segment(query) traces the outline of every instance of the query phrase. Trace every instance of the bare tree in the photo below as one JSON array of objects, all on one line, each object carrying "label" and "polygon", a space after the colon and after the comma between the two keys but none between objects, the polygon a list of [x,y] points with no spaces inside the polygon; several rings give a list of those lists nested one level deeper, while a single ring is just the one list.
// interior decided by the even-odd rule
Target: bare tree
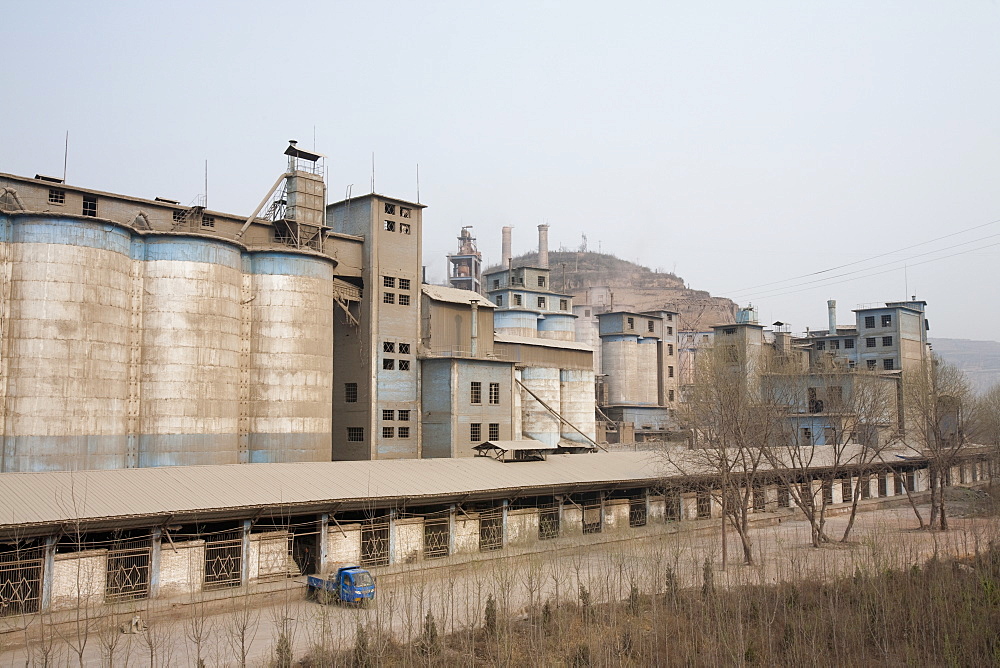
[{"label": "bare tree", "polygon": [[907,417],[907,443],[915,451],[927,458],[930,481],[931,500],[930,529],[948,529],[944,490],[948,483],[949,471],[967,444],[967,426],[975,423],[976,403],[973,398],[969,383],[960,369],[932,355],[926,362],[915,369],[904,373],[904,399]]}]

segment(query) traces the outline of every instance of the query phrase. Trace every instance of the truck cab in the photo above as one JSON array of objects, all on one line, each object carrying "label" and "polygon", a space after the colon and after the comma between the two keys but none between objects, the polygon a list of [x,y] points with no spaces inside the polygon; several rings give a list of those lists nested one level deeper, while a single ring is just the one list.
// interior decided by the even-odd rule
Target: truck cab
[{"label": "truck cab", "polygon": [[332,599],[344,603],[353,603],[362,604],[375,599],[375,581],[370,572],[354,564],[341,564],[335,566],[331,573],[326,576],[308,576],[307,581],[308,591],[311,596],[317,596],[321,601]]}]

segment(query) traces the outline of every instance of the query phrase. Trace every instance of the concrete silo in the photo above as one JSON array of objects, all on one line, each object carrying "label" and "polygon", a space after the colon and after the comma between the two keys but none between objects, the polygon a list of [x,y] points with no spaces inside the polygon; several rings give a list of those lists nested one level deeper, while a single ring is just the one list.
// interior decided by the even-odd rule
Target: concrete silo
[{"label": "concrete silo", "polygon": [[524,437],[535,439],[553,447],[557,446],[560,439],[560,421],[547,410],[539,400],[555,411],[559,411],[560,401],[560,372],[559,368],[535,367],[525,367],[522,371],[522,382],[524,386],[521,391],[522,430]]},{"label": "concrete silo", "polygon": [[[596,438],[595,411],[595,378],[593,370],[582,370],[562,369],[560,373],[560,413],[563,418],[592,440]],[[569,425],[564,423],[561,426],[561,439],[590,446],[590,441]]]},{"label": "concrete silo", "polygon": [[658,404],[658,339],[650,337],[644,337],[637,342],[637,362],[633,396],[636,403],[654,405]]},{"label": "concrete silo", "polygon": [[638,365],[638,336],[627,334],[602,336],[602,369],[606,377],[607,399],[608,404],[626,404],[637,403],[636,396],[636,384]]}]

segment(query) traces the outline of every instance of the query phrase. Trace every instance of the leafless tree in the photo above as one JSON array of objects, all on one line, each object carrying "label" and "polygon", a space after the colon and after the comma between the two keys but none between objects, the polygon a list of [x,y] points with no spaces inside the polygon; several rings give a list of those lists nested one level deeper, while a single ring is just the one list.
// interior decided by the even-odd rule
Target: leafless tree
[{"label": "leafless tree", "polygon": [[907,417],[907,444],[928,459],[931,497],[930,529],[947,530],[948,526],[944,489],[948,483],[948,474],[967,444],[967,428],[976,422],[976,405],[968,382],[962,370],[932,355],[922,366],[904,373],[904,399]]},{"label": "leafless tree", "polygon": [[228,614],[225,623],[226,638],[231,654],[239,666],[246,667],[250,647],[258,631],[260,609],[254,604],[251,592],[243,592],[230,597]]}]

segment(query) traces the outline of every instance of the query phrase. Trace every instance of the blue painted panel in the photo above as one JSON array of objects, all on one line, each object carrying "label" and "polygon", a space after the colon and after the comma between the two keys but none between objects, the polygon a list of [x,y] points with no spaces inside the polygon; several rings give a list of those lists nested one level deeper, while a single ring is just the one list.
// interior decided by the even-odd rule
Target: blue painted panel
[{"label": "blue painted panel", "polygon": [[332,434],[328,433],[252,433],[248,435],[249,459],[251,463],[281,463],[331,461]]},{"label": "blue painted panel", "polygon": [[11,239],[14,243],[39,243],[80,246],[101,249],[126,254],[130,251],[131,235],[127,230],[109,223],[92,222],[74,219],[46,218],[32,218],[17,218],[12,226]]},{"label": "blue painted panel", "polygon": [[331,280],[333,272],[333,263],[322,258],[278,252],[253,252],[251,256],[251,272],[255,274],[278,275],[289,275]]},{"label": "blue painted panel", "polygon": [[575,332],[575,316],[567,314],[566,315],[549,313],[538,320],[538,331]]},{"label": "blue painted panel", "polygon": [[241,253],[239,248],[226,242],[218,240],[184,237],[155,238],[147,238],[145,249],[145,261],[156,261],[160,260],[194,262],[217,264],[239,270],[241,266]]},{"label": "blue painted panel", "polygon": [[625,342],[629,341],[638,342],[639,338],[637,335],[602,335],[601,338],[602,342]]}]

